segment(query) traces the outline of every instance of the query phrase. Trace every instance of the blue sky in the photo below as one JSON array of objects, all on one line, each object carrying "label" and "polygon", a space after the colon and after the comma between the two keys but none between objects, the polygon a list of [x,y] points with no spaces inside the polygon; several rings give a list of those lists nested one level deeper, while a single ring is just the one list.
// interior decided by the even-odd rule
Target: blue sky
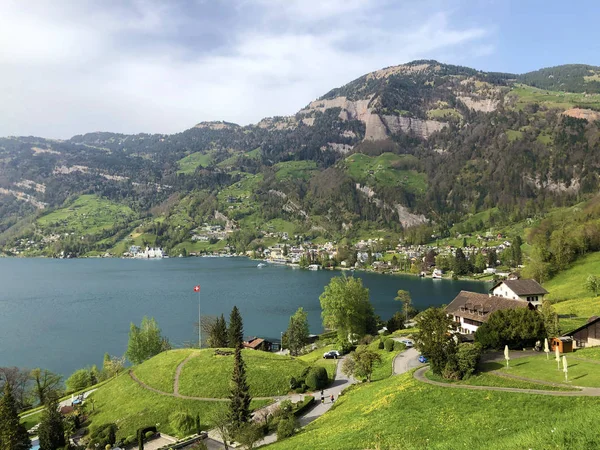
[{"label": "blue sky", "polygon": [[431,59],[488,70],[520,73],[554,65],[579,62],[600,66],[600,33],[597,21],[600,11],[598,2],[467,0],[446,1],[340,0],[111,0],[105,1],[71,0],[3,0],[0,16],[0,135],[36,135],[61,139],[91,131],[173,133],[207,120],[225,120],[242,124],[254,123],[267,116],[292,114],[323,93],[373,70],[418,59]]}]

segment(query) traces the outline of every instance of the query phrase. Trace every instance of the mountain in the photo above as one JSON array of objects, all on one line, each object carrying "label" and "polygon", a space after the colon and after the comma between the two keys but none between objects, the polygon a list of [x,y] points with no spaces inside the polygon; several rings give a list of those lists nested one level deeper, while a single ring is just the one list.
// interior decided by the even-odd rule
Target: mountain
[{"label": "mountain", "polygon": [[[570,205],[598,191],[600,101],[596,88],[599,68],[581,65],[566,65],[525,74],[491,73],[424,59],[372,72],[323,95],[292,116],[265,118],[255,125],[243,126],[225,122],[204,122],[180,133],[129,135],[101,132],[79,135],[63,141],[32,137],[0,138],[0,247],[9,253],[54,255],[63,252],[75,254],[122,253],[132,244],[161,245],[172,253],[222,248],[227,243],[239,250],[273,243],[281,233],[328,239],[354,238],[381,233],[417,242],[448,233],[453,224],[473,214],[495,208],[504,220],[520,220],[557,205]],[[212,224],[224,227],[221,233],[207,231]]]}]

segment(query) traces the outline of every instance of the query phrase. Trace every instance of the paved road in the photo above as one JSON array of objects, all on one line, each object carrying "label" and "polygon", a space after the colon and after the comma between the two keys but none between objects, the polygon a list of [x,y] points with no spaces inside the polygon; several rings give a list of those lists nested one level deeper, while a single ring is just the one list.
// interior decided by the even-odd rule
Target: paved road
[{"label": "paved road", "polygon": [[420,354],[415,348],[411,348],[400,353],[394,358],[393,363],[393,374],[398,375],[407,372],[412,369],[422,364],[417,360]]}]

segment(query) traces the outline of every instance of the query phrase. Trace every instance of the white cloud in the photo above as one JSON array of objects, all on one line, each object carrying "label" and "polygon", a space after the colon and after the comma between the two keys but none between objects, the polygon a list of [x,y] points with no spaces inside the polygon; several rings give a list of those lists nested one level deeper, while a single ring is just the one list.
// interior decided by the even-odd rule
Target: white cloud
[{"label": "white cloud", "polygon": [[[148,0],[99,8],[99,3],[41,1],[9,2],[0,17],[0,97],[3,101],[0,116],[0,135],[36,135],[65,138],[75,134],[99,130],[122,132],[178,132],[202,120],[225,120],[245,124],[257,121],[266,116],[292,114],[318,96],[369,71],[415,59],[436,58],[449,62],[445,55],[476,55],[491,52],[488,33],[481,27],[463,28],[453,24],[449,15],[442,11],[402,9],[375,0],[285,1],[252,0],[231,9],[231,14],[238,14],[215,36],[221,16],[202,3],[188,17],[180,8],[168,8]],[[210,23],[212,13],[216,22],[204,41],[195,37],[200,23]]]}]

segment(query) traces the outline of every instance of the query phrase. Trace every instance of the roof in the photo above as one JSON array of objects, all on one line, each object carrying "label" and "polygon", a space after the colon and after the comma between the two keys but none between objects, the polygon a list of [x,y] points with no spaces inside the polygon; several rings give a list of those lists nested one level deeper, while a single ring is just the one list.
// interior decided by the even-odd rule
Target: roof
[{"label": "roof", "polygon": [[587,322],[587,323],[573,330],[563,334],[563,336],[571,336],[577,332],[582,330],[600,321],[600,317],[598,317],[592,316]]},{"label": "roof", "polygon": [[522,300],[516,300],[498,296],[490,296],[487,294],[483,294],[466,291],[461,291],[455,298],[446,308],[446,313],[481,322],[486,322],[492,313],[499,310],[510,309],[525,308],[530,307],[529,302]]},{"label": "roof", "polygon": [[494,290],[496,287],[503,283],[509,288],[516,294],[520,296],[533,295],[544,295],[548,293],[538,282],[532,279],[520,279],[516,280],[505,280],[498,283],[493,286],[490,291]]},{"label": "roof", "polygon": [[244,347],[255,349],[256,348],[262,344],[265,340],[261,338],[253,338],[246,342],[244,342]]}]

